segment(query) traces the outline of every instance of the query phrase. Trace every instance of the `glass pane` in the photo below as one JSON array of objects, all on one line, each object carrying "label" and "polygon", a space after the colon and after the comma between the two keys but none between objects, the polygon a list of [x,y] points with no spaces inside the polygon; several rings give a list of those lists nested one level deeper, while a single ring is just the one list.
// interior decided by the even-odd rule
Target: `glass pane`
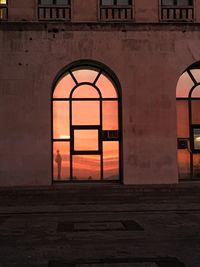
[{"label": "glass pane", "polygon": [[78,155],[73,156],[73,180],[100,180],[100,156],[98,155]]},{"label": "glass pane", "polygon": [[118,97],[116,92],[114,84],[104,75],[102,73],[98,79],[96,83],[96,85],[100,90],[103,98],[116,98]]},{"label": "glass pane", "polygon": [[102,5],[114,5],[114,0],[102,0]]},{"label": "glass pane", "polygon": [[188,100],[178,100],[176,101],[177,113],[177,136],[180,137],[185,137],[185,138],[189,137],[189,122],[188,105]]},{"label": "glass pane", "polygon": [[200,100],[193,100],[192,103],[192,124],[200,124]]},{"label": "glass pane", "polygon": [[100,71],[89,69],[80,69],[73,71],[73,75],[74,75],[78,83],[84,82],[88,82],[93,83],[95,80],[99,72]]},{"label": "glass pane", "polygon": [[177,0],[177,5],[180,6],[186,6],[190,5],[190,0]]},{"label": "glass pane", "polygon": [[189,93],[191,89],[194,85],[194,84],[189,75],[187,72],[184,72],[179,79],[178,82],[176,90],[176,97],[188,97]]},{"label": "glass pane", "polygon": [[186,179],[190,178],[190,154],[188,150],[186,149],[178,149],[177,157],[178,161],[178,167],[179,175],[179,179]]},{"label": "glass pane", "polygon": [[117,5],[129,5],[129,0],[117,0]]},{"label": "glass pane", "polygon": [[174,0],[162,0],[162,5],[174,5]]},{"label": "glass pane", "polygon": [[72,89],[75,85],[75,83],[73,79],[70,74],[65,75],[63,78],[62,77],[59,81],[56,86],[54,91],[53,98],[69,98],[70,94],[70,93]]},{"label": "glass pane", "polygon": [[0,4],[7,4],[7,0],[0,0]]},{"label": "glass pane", "polygon": [[78,87],[77,87],[73,93],[72,97],[75,98],[98,98],[100,97],[98,92],[93,86],[87,85],[82,85]]},{"label": "glass pane", "polygon": [[104,142],[103,143],[103,174],[104,180],[118,180],[119,178],[119,142],[114,141],[110,142],[106,141]]},{"label": "glass pane", "polygon": [[69,0],[56,0],[56,5],[69,5]]},{"label": "glass pane", "polygon": [[69,101],[53,101],[53,138],[56,139],[65,139],[70,138],[69,119]]},{"label": "glass pane", "polygon": [[75,125],[100,125],[100,102],[98,101],[74,101],[76,100],[72,101],[72,124]]},{"label": "glass pane", "polygon": [[98,130],[74,130],[74,150],[77,151],[94,151],[99,149],[98,143],[99,137]]},{"label": "glass pane", "polygon": [[200,149],[200,129],[199,128],[195,128],[193,129],[194,141],[194,149]]},{"label": "glass pane", "polygon": [[102,102],[103,122],[103,130],[118,130],[119,127],[118,122],[118,101],[104,101]]},{"label": "glass pane", "polygon": [[40,4],[43,5],[52,5],[53,4],[53,0],[40,0]]},{"label": "glass pane", "polygon": [[190,71],[197,82],[198,84],[200,81],[200,69],[194,69],[190,70]]},{"label": "glass pane", "polygon": [[198,86],[196,86],[193,91],[191,97],[194,98],[200,98],[200,85]]},{"label": "glass pane", "polygon": [[198,177],[199,179],[200,175],[200,154],[193,154],[193,175],[194,177]]},{"label": "glass pane", "polygon": [[69,180],[70,174],[70,146],[69,142],[54,142],[53,145],[53,160],[54,180],[58,181],[65,180]]}]

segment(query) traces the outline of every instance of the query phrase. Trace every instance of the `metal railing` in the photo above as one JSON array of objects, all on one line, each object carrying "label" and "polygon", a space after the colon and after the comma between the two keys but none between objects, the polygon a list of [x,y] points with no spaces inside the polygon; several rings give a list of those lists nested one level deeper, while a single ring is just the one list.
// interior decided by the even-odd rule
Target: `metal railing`
[{"label": "metal railing", "polygon": [[62,6],[54,5],[48,5],[50,6],[44,5],[39,5],[38,8],[38,19],[41,20],[63,20],[67,21],[71,20],[71,6],[69,5]]},{"label": "metal railing", "polygon": [[7,20],[8,18],[8,10],[7,6],[3,5],[0,5],[0,20]]},{"label": "metal railing", "polygon": [[194,10],[193,6],[184,6],[180,7],[172,6],[162,6],[161,9],[161,20],[166,21],[193,21],[194,19]]},{"label": "metal railing", "polygon": [[100,20],[111,20],[109,21],[116,20],[132,20],[133,18],[133,9],[132,5],[125,5],[127,6],[121,5],[117,5],[105,6],[101,5],[100,8]]}]

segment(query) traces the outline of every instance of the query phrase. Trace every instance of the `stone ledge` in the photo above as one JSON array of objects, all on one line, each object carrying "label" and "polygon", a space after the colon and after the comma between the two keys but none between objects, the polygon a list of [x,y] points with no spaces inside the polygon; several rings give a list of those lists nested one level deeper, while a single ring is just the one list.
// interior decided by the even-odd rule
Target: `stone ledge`
[{"label": "stone ledge", "polygon": [[198,31],[199,33],[200,27],[200,23],[175,22],[174,23],[170,22],[146,23],[124,22],[66,22],[62,22],[50,21],[46,22],[36,21],[38,22],[32,21],[30,22],[26,21],[12,22],[6,21],[2,21],[4,22],[0,22],[0,30],[3,31],[46,31],[56,33],[64,31],[120,31],[124,32],[129,31],[180,31],[184,32],[191,31]]}]

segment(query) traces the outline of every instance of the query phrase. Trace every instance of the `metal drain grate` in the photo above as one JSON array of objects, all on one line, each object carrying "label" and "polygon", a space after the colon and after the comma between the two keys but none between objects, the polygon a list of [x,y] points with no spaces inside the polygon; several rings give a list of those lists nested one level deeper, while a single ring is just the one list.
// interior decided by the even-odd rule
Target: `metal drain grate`
[{"label": "metal drain grate", "polygon": [[90,231],[140,231],[144,230],[138,223],[132,220],[133,221],[98,221],[70,222],[59,222],[58,224],[57,231],[60,232],[71,232]]},{"label": "metal drain grate", "polygon": [[118,259],[114,259],[94,261],[87,262],[86,260],[83,260],[83,262],[71,263],[55,261],[50,261],[48,265],[48,267],[187,267],[176,258],[172,258],[168,257],[169,258],[138,258]]}]

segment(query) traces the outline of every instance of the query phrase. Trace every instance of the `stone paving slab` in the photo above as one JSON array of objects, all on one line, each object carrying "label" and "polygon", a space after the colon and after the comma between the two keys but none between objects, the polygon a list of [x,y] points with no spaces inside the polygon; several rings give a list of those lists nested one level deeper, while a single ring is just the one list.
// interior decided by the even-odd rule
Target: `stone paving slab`
[{"label": "stone paving slab", "polygon": [[158,267],[158,265],[154,263],[112,263],[114,264],[110,263],[112,264],[77,264],[76,267]]},{"label": "stone paving slab", "polygon": [[[200,259],[200,193],[186,192],[179,194],[175,193],[157,194],[140,192],[136,194],[134,190],[127,188],[126,192],[116,187],[116,193],[109,188],[102,194],[110,196],[106,199],[97,199],[95,195],[100,188],[89,198],[84,199],[90,189],[86,186],[84,193],[79,186],[76,190],[72,188],[71,192],[66,196],[69,190],[56,189],[56,195],[54,191],[42,193],[33,191],[34,193],[19,191],[14,193],[0,192],[0,267],[91,267],[183,267],[199,267]],[[76,194],[83,195],[79,200]],[[134,229],[134,223],[140,227]]]},{"label": "stone paving slab", "polygon": [[103,259],[98,262],[94,263],[71,263],[55,261],[50,261],[48,265],[48,267],[185,267],[185,265],[175,258],[165,257],[167,258],[134,258],[124,259],[124,261],[119,259],[111,259],[106,262],[105,263]]},{"label": "stone paving slab", "polygon": [[159,212],[164,210],[167,211],[178,211],[182,212],[193,211],[200,211],[200,197],[196,201],[185,203],[185,202],[177,204],[178,203],[170,203],[173,201],[169,201],[169,203],[163,203],[165,204],[160,203],[156,204],[152,203],[148,204],[141,202],[142,203],[114,204],[82,204],[72,205],[68,204],[64,205],[47,205],[25,206],[21,205],[19,206],[15,205],[11,206],[0,206],[0,215],[19,214],[36,214],[36,213],[40,214],[57,213],[57,214],[62,213],[75,213],[79,212],[83,213],[94,212],[111,212],[109,211],[118,212],[144,212],[142,211],[151,212]]}]

